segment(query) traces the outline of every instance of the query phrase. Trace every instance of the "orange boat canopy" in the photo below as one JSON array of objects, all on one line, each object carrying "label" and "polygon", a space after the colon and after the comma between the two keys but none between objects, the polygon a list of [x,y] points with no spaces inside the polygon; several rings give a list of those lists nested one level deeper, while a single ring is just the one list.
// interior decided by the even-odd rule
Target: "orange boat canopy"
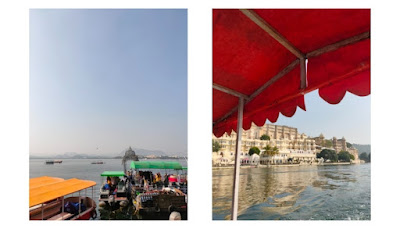
[{"label": "orange boat canopy", "polygon": [[36,188],[42,186],[51,185],[49,184],[57,183],[65,180],[61,178],[53,177],[44,176],[42,177],[32,178],[30,179],[30,183],[29,185],[30,189]]},{"label": "orange boat canopy", "polygon": [[[31,207],[66,195],[74,193],[79,191],[96,185],[96,182],[87,180],[82,180],[74,178],[66,180],[61,178],[51,177],[39,177],[30,179],[30,188],[29,207]],[[42,182],[42,184],[39,183]]]}]

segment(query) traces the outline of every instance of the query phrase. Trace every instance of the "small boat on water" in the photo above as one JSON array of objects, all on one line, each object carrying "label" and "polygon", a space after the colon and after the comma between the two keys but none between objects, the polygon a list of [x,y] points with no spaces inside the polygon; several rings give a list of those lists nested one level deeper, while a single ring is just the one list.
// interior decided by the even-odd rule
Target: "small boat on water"
[{"label": "small boat on water", "polygon": [[44,163],[47,164],[55,164],[56,163],[61,164],[62,162],[62,160],[48,160]]},{"label": "small boat on water", "polygon": [[[74,178],[66,180],[61,178],[44,176],[43,177],[31,178],[30,181],[29,208],[30,220],[86,220],[97,218],[96,205],[93,199],[94,192],[92,187],[96,185],[96,182],[87,180],[82,180]],[[81,191],[85,189],[85,194],[88,188],[92,188],[92,198],[80,195]],[[80,193],[78,195],[68,196],[68,195]]]},{"label": "small boat on water", "polygon": [[96,162],[91,162],[91,164],[106,164],[102,161],[94,161]]}]

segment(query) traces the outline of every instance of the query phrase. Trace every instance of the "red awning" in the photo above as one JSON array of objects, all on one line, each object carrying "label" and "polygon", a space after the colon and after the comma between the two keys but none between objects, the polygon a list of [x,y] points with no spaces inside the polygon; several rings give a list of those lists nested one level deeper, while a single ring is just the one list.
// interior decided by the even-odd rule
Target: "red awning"
[{"label": "red awning", "polygon": [[245,97],[245,103],[243,117],[243,129],[248,130],[252,122],[259,126],[264,125],[267,119],[272,122],[276,122],[280,113],[288,117],[293,116],[298,106],[306,111],[304,95],[318,88],[320,97],[332,105],[340,102],[347,91],[359,96],[365,96],[370,94],[370,9],[300,9],[244,10],[228,9],[226,10],[213,10],[213,133],[218,137],[237,129],[237,116],[238,96]]}]

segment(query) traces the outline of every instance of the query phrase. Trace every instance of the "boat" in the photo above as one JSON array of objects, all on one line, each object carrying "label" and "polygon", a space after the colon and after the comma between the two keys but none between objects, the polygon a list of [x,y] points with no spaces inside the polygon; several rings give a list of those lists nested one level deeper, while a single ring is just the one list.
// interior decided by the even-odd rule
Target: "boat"
[{"label": "boat", "polygon": [[[101,174],[102,180],[102,184],[104,184],[100,187],[99,206],[104,210],[113,210],[123,207],[127,206],[129,204],[129,200],[131,196],[130,188],[127,183],[125,178],[125,173],[122,171],[106,171]],[[107,179],[104,183],[104,177],[107,177]],[[107,189],[106,184],[110,186]]]},{"label": "boat", "polygon": [[[87,220],[97,218],[96,204],[93,198],[94,193],[93,188],[96,184],[96,182],[87,180],[82,180],[75,178],[65,180],[61,178],[44,176],[43,177],[31,178],[30,180],[29,203],[29,208],[30,220]],[[86,192],[91,187],[92,198],[80,195],[83,190]]]},{"label": "boat", "polygon": [[44,163],[47,164],[54,164],[54,160],[48,160]]},{"label": "boat", "polygon": [[54,163],[58,163],[61,164],[62,162],[62,160],[54,160]]},{"label": "boat", "polygon": [[104,164],[104,162],[102,161],[94,161],[96,162],[91,162],[91,164]]},{"label": "boat", "polygon": [[[187,176],[182,173],[181,175],[179,171],[186,171],[187,168],[182,167],[180,163],[168,161],[131,161],[131,169],[135,171],[135,174],[133,178],[132,193],[134,194],[132,199],[135,210],[135,215],[140,219],[168,219],[173,212],[179,212],[182,219],[187,219]],[[153,170],[162,170],[165,175],[163,180],[160,180],[155,182],[151,179],[145,179],[146,175],[152,178]],[[175,174],[167,173],[167,172],[173,170]],[[159,176],[162,173],[158,173]]]}]

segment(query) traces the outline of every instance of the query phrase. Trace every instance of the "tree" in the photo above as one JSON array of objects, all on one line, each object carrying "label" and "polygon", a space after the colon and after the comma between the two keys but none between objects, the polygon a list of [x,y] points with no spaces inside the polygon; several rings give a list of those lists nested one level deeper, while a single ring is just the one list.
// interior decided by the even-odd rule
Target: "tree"
[{"label": "tree", "polygon": [[260,137],[260,140],[270,140],[270,137],[268,135],[264,134]]},{"label": "tree", "polygon": [[264,147],[265,152],[267,156],[273,156],[279,153],[279,149],[276,147],[271,147],[270,145],[266,145],[268,146]]},{"label": "tree", "polygon": [[214,141],[214,139],[212,142],[213,152],[218,152],[220,150],[221,146],[218,141]]},{"label": "tree", "polygon": [[327,149],[323,149],[320,153],[317,153],[316,157],[319,158],[324,158],[324,160],[329,160],[333,162],[337,162],[338,158],[338,156],[334,150]]},{"label": "tree", "polygon": [[255,154],[259,155],[260,153],[260,149],[257,147],[251,147],[249,150],[249,154],[250,156],[254,154]]},{"label": "tree", "polygon": [[362,160],[366,162],[370,162],[370,153],[369,156],[366,152],[362,152],[364,153],[361,153],[359,158],[361,159],[359,160]]},{"label": "tree", "polygon": [[350,152],[345,151],[341,151],[340,153],[339,151],[338,158],[339,161],[350,162],[351,158],[352,159],[354,160],[354,156],[349,153]]},{"label": "tree", "polygon": [[346,147],[348,148],[352,148],[353,147],[351,143],[347,142],[346,143]]}]

